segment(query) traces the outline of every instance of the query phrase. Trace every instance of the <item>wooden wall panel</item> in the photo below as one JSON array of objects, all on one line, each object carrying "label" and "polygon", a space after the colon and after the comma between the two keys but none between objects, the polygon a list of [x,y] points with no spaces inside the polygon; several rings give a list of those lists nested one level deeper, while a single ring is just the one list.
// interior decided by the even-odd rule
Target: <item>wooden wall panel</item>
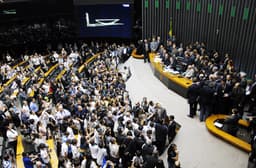
[{"label": "wooden wall panel", "polygon": [[[238,70],[247,72],[249,76],[251,76],[256,73],[256,5],[256,1],[252,0],[228,0],[230,1],[222,0],[154,0],[142,0],[142,6],[143,38],[150,38],[154,35],[160,35],[165,42],[167,38],[170,26],[170,20],[172,17],[173,30],[173,34],[175,34],[178,41],[184,43],[184,45],[197,41],[206,43],[207,47],[212,50],[214,49],[218,50],[221,54],[229,53],[232,57]],[[249,9],[248,17],[246,17],[246,8]],[[166,5],[169,1],[169,6],[167,9]]]}]

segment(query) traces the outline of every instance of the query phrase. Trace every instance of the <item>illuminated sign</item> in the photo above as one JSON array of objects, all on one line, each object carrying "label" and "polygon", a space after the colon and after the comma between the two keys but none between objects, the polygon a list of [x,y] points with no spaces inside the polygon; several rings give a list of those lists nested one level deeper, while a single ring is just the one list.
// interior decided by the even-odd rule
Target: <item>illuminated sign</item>
[{"label": "illuminated sign", "polygon": [[121,20],[119,19],[97,19],[93,20],[96,22],[94,23],[90,23],[89,15],[90,14],[86,12],[86,21],[87,27],[100,27],[111,26],[115,26],[124,25],[124,23],[117,23]]}]

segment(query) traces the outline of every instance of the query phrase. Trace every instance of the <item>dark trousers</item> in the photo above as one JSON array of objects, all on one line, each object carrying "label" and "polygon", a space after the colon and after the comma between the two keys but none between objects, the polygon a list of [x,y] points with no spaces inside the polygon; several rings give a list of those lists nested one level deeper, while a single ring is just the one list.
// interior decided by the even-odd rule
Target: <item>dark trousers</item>
[{"label": "dark trousers", "polygon": [[156,141],[156,146],[159,153],[160,156],[164,151],[165,149],[165,142],[166,144],[165,140],[160,140],[162,141]]},{"label": "dark trousers", "polygon": [[149,57],[149,52],[147,51],[145,52],[144,53],[144,63],[148,62],[146,61],[150,62]]},{"label": "dark trousers", "polygon": [[191,103],[189,104],[190,110],[190,114],[189,114],[192,118],[195,114],[196,116],[197,104],[198,104],[196,101],[195,103]]},{"label": "dark trousers", "polygon": [[14,156],[16,156],[17,143],[17,139],[16,141],[9,142],[8,145],[9,148],[13,149],[14,153]]},{"label": "dark trousers", "polygon": [[212,106],[211,105],[201,104],[200,105],[200,114],[199,118],[201,122],[204,121],[211,115],[212,111]]}]

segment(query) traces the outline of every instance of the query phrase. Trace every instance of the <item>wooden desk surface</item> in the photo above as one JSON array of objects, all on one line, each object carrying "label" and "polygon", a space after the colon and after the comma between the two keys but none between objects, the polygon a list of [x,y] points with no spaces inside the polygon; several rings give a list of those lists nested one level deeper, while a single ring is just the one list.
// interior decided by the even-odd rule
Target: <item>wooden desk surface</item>
[{"label": "wooden desk surface", "polygon": [[[224,131],[223,131],[215,126],[214,123],[217,119],[225,119],[229,116],[225,115],[220,114],[216,115],[212,115],[206,119],[206,126],[209,131],[215,135],[221,138],[237,147],[247,152],[251,152],[251,145],[248,143],[240,139],[229,134]],[[246,122],[243,120],[239,120],[239,124],[243,125]]]},{"label": "wooden desk surface", "polygon": [[149,54],[151,64],[155,69],[156,70],[166,77],[170,80],[185,88],[188,88],[192,83],[192,81],[190,79],[183,77],[180,75],[172,74],[169,72],[164,72],[163,69],[163,64],[158,62],[154,62],[154,59],[156,54],[152,53]]}]

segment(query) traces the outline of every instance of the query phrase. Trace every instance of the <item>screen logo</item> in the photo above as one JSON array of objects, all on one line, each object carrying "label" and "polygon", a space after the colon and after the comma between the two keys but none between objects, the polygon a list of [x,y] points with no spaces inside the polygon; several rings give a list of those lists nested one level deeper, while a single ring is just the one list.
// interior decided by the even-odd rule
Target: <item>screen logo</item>
[{"label": "screen logo", "polygon": [[89,13],[86,12],[86,23],[87,27],[100,27],[113,26],[117,26],[124,25],[124,23],[120,23],[120,21],[119,23],[120,19],[97,19],[93,20],[95,21],[94,23],[90,23]]}]

